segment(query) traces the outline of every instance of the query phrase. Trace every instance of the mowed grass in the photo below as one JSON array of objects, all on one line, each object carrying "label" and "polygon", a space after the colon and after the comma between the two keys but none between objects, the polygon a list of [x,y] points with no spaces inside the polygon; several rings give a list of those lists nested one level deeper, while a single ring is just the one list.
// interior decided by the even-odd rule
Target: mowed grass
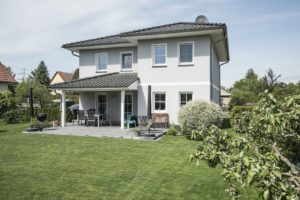
[{"label": "mowed grass", "polygon": [[[19,125],[0,125],[0,199],[110,199],[190,199],[230,199],[229,195],[225,192],[226,184],[220,174],[220,169],[211,169],[204,163],[197,167],[193,164],[188,164],[188,156],[194,152],[197,146],[197,142],[189,140],[184,137],[165,136],[160,140],[155,142],[120,139],[45,135],[20,133],[29,125],[23,124]],[[243,191],[243,199],[255,199],[257,195],[255,191]]]}]

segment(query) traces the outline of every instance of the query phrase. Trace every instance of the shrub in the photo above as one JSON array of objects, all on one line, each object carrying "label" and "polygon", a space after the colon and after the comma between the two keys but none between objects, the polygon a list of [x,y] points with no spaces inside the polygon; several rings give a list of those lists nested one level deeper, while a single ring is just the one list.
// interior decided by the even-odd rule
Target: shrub
[{"label": "shrub", "polygon": [[222,122],[223,117],[223,113],[219,105],[201,100],[196,100],[198,101],[193,101],[189,102],[180,109],[179,113],[178,120],[183,130],[200,130],[204,128],[208,127],[212,125],[220,126]]},{"label": "shrub", "polygon": [[181,134],[181,130],[180,126],[173,124],[171,124],[166,133],[168,135],[176,136],[177,135]]},{"label": "shrub", "polygon": [[15,98],[14,100],[13,96],[12,92],[11,92],[7,90],[7,91],[0,92],[0,116],[6,112],[10,110],[15,109],[16,105],[15,102]]},{"label": "shrub", "polygon": [[12,124],[24,122],[25,120],[25,118],[24,111],[20,110],[9,110],[11,111],[7,111],[3,116],[4,122],[8,124]]},{"label": "shrub", "polygon": [[249,127],[250,122],[252,114],[252,113],[255,107],[251,106],[236,106],[232,109],[231,114],[231,123],[235,132],[241,133],[245,133]]}]

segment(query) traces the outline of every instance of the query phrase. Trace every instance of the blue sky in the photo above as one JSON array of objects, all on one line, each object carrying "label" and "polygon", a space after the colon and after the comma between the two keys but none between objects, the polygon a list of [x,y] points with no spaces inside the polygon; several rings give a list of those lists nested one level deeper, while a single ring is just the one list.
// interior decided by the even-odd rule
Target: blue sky
[{"label": "blue sky", "polygon": [[231,58],[229,63],[222,66],[222,85],[230,86],[237,80],[243,77],[248,68],[253,68],[259,75],[263,75],[269,67],[273,68],[277,74],[282,74],[281,80],[287,82],[295,82],[300,80],[300,0],[283,1],[275,0],[263,1],[253,0],[249,1],[235,0],[203,0],[189,1],[163,0],[159,1],[155,0],[110,1],[88,0],[25,0],[0,0],[0,22],[1,26],[0,37],[0,61],[12,67],[18,78],[22,78],[22,68],[26,68],[28,73],[37,66],[40,60],[45,60],[51,76],[58,70],[72,72],[78,65],[78,58],[72,56],[70,52],[61,48],[62,44],[85,39],[89,39],[145,27],[180,21],[194,21],[197,15],[202,14],[206,15],[210,22],[224,22],[228,25],[230,54]]}]

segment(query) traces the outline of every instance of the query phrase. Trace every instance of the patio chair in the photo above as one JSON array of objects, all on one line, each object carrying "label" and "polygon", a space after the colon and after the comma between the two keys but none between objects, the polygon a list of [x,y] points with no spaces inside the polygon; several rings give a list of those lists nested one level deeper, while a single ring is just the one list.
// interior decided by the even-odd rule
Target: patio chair
[{"label": "patio chair", "polygon": [[101,125],[101,127],[104,123],[109,122],[110,126],[112,126],[112,123],[110,118],[109,115],[104,114],[102,115],[101,116],[100,121]]},{"label": "patio chair", "polygon": [[88,109],[87,111],[88,115],[90,113],[95,114],[96,109]]},{"label": "patio chair", "polygon": [[87,117],[86,122],[88,127],[90,123],[94,126],[95,126],[95,123],[96,119],[94,115],[94,113],[90,112],[89,111]]},{"label": "patio chair", "polygon": [[136,126],[136,120],[132,119],[132,115],[126,115],[125,121],[124,122],[127,128],[130,128],[130,125],[134,125],[135,128]]},{"label": "patio chair", "polygon": [[78,110],[77,117],[77,121],[78,125],[86,124],[85,123],[85,118],[84,111],[82,110]]}]

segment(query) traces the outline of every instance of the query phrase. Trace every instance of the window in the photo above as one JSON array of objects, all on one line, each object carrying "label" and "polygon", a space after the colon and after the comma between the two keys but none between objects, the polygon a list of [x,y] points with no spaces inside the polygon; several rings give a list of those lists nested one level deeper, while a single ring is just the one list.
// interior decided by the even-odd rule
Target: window
[{"label": "window", "polygon": [[107,70],[108,58],[107,53],[100,53],[99,54],[98,53],[96,57],[97,59],[96,58],[97,67],[98,71],[105,71]]},{"label": "window", "polygon": [[193,47],[194,43],[192,42],[185,42],[183,43],[179,43],[179,64],[193,64],[193,49],[194,51]]},{"label": "window", "polygon": [[125,68],[125,70],[132,69],[133,58],[132,53],[133,52],[124,52],[126,53],[121,53],[121,63],[123,71]]},{"label": "window", "polygon": [[155,99],[154,104],[155,104],[154,106],[156,111],[162,111],[166,110],[166,94],[164,93],[155,93],[154,96],[154,101]]},{"label": "window", "polygon": [[192,93],[190,92],[181,92],[180,95],[180,106],[182,106],[186,104],[187,102],[192,100]]},{"label": "window", "polygon": [[158,45],[153,45],[153,65],[156,66],[165,66],[166,64],[166,58],[167,48],[166,44],[160,44]]},{"label": "window", "polygon": [[125,107],[124,109],[125,115],[132,115],[132,110],[133,98],[132,94],[125,94],[125,102],[124,107]]},{"label": "window", "polygon": [[106,114],[107,106],[107,96],[105,95],[98,95],[98,114]]}]

